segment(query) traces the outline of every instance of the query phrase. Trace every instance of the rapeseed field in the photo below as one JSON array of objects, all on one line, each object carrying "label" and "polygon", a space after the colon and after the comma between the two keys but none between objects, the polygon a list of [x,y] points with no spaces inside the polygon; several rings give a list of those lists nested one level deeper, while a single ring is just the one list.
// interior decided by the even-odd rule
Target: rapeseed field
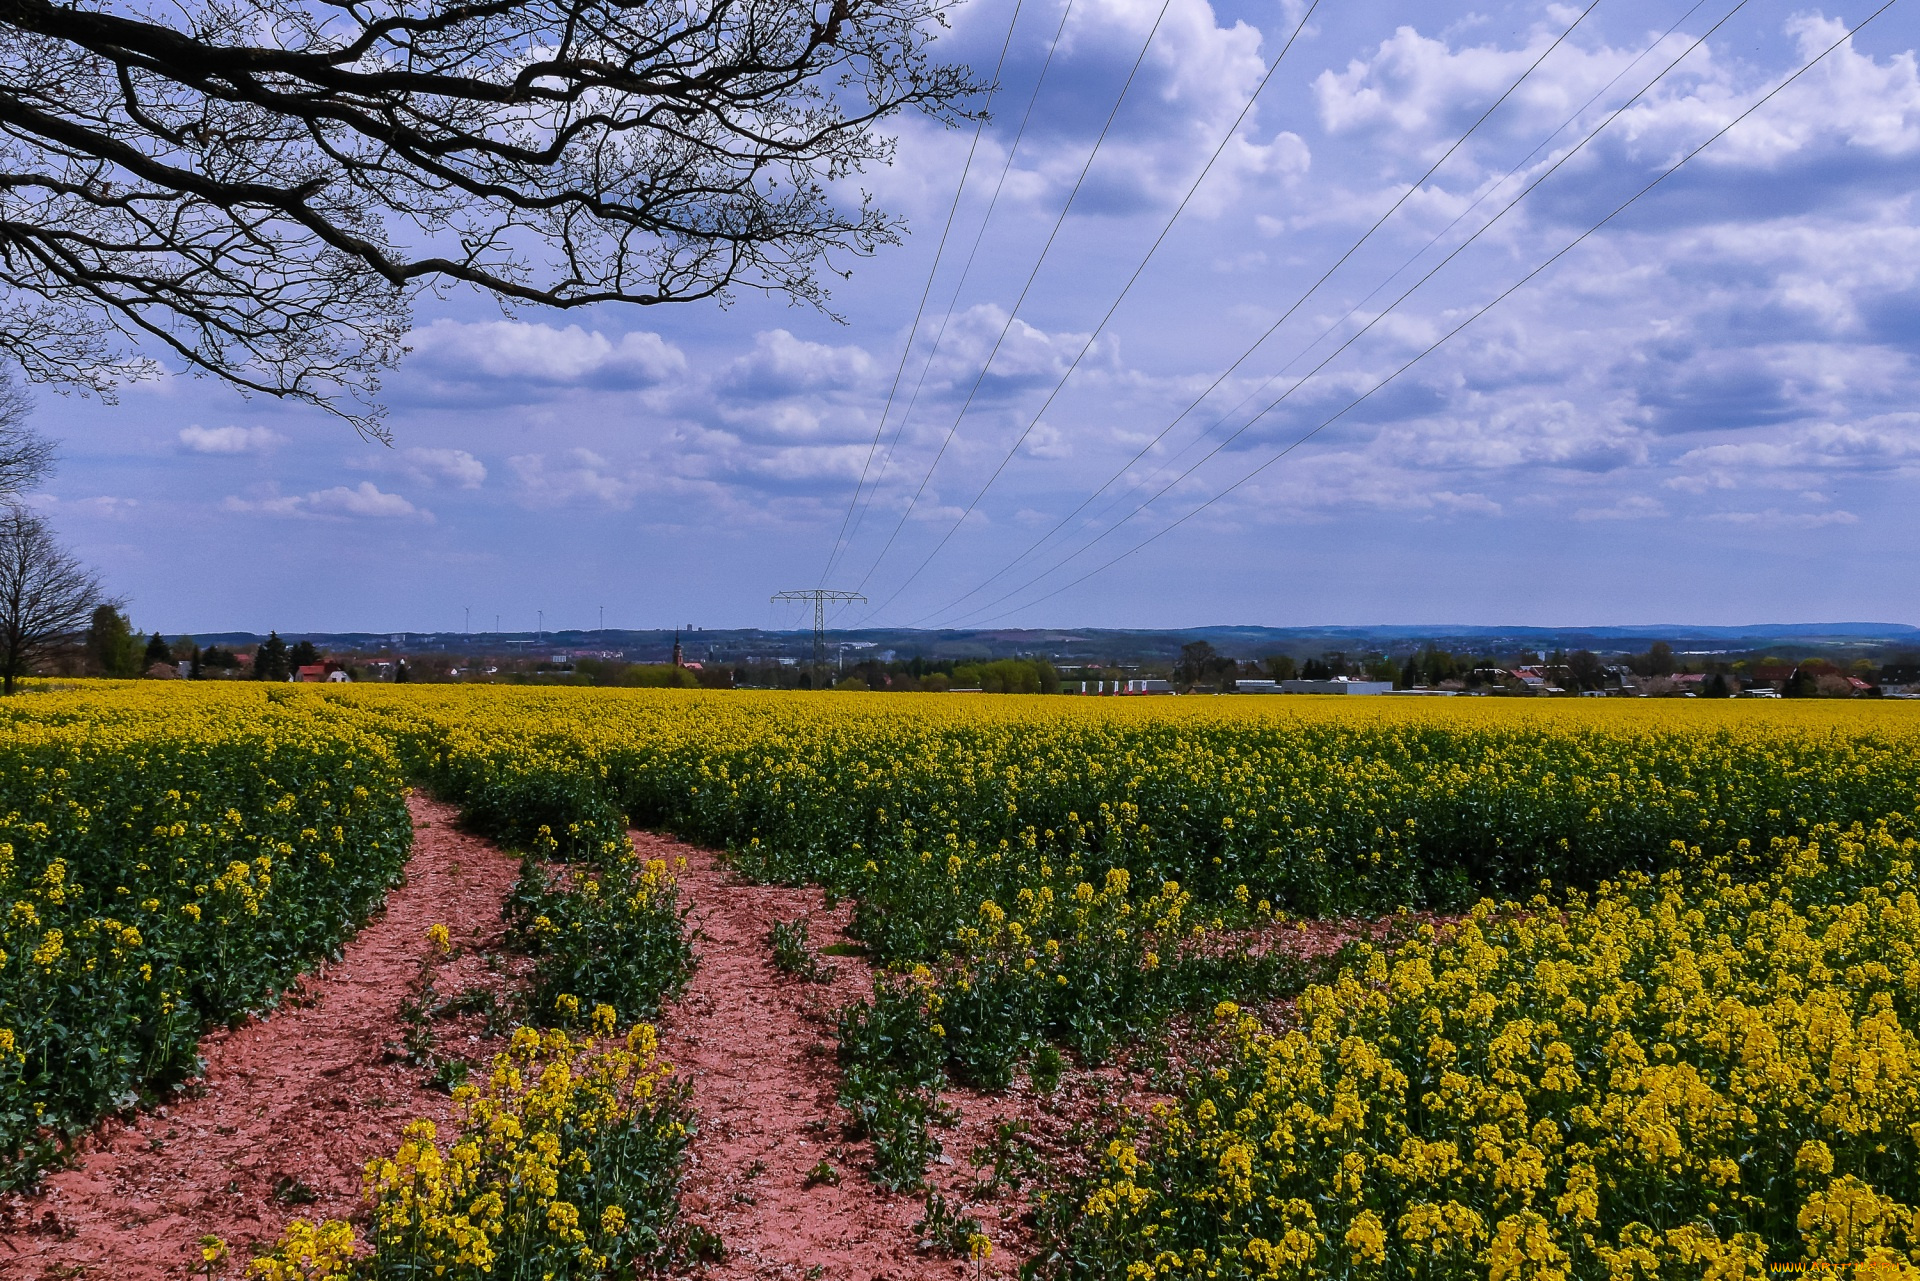
[{"label": "rapeseed field", "polygon": [[[1920,808],[1920,709],[1893,703],[1489,700],[1107,699],[389,687],[145,686],[36,694],[0,706],[0,757],[7,754],[0,878],[9,903],[0,964],[0,1090],[11,1180],[24,1181],[76,1130],[186,1071],[201,1028],[262,1003],[369,911],[405,860],[408,781],[460,805],[464,821],[531,856],[509,910],[518,944],[538,957],[530,1023],[629,1025],[672,997],[695,961],[670,868],[631,856],[629,822],[724,849],[736,870],[760,880],[820,884],[854,902],[854,931],[887,973],[840,1017],[842,1100],[884,1183],[910,1188],[936,1153],[946,1083],[1003,1090],[1023,1067],[1039,1081],[1067,1055],[1088,1064],[1188,1011],[1203,1030],[1161,1110],[1103,1143],[1088,1178],[1057,1180],[1045,1194],[1043,1273],[1093,1277],[1736,1277],[1779,1265],[1920,1262],[1920,1049],[1912,1034],[1920,972],[1914,817]],[[659,1257],[688,1116],[652,1088],[579,1095],[581,1123],[538,1151],[632,1150],[642,1205],[494,1189],[483,1142],[420,1132],[370,1175],[380,1268],[585,1277]],[[461,1106],[494,1128],[576,1081],[650,1081],[650,1031],[638,1025],[620,1050],[583,1031],[528,1031]],[[1393,915],[1405,909],[1434,922],[1312,969],[1256,945],[1298,918]],[[341,1225],[305,1225],[262,1265],[349,1271]]]}]

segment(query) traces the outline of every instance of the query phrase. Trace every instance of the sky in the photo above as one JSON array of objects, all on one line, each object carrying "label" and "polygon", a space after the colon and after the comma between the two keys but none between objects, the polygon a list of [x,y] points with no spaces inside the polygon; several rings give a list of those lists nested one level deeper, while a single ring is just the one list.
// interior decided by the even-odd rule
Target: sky
[{"label": "sky", "polygon": [[[999,84],[961,189],[974,129],[900,118],[896,162],[848,181],[906,221],[904,244],[840,263],[827,313],[774,300],[513,314],[470,294],[420,300],[406,360],[385,379],[390,446],[316,410],[243,397],[210,380],[170,376],[126,388],[115,405],[39,389],[37,426],[61,441],[61,470],[32,501],[128,605],[135,627],[179,632],[807,626],[809,612],[768,597],[817,585],[862,594],[836,625],[1050,627],[1416,623],[1569,625],[1920,620],[1920,67],[1920,0],[1896,5],[1603,225],[1595,226],[1868,15],[1879,0],[1826,9],[1733,0],[1436,6],[1161,0],[1072,0],[1022,0]],[[1014,14],[1013,0],[967,0],[935,52],[989,74]]]}]

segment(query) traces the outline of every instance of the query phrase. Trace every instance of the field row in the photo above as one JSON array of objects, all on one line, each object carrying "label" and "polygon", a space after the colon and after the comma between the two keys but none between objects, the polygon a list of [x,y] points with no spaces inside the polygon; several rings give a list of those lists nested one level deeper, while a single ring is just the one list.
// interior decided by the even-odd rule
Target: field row
[{"label": "field row", "polygon": [[[72,1134],[187,1074],[203,1027],[261,1007],[369,912],[406,858],[406,780],[457,803],[469,824],[531,855],[509,908],[516,944],[536,958],[520,1013],[527,1022],[606,1031],[652,1017],[694,963],[670,869],[632,857],[630,821],[725,850],[739,872],[853,898],[855,934],[893,973],[840,1015],[841,1102],[882,1183],[911,1188],[938,1150],[946,1089],[1004,1090],[1022,1070],[1037,1087],[1194,1017],[1170,1068],[1177,1102],[1098,1150],[1091,1171],[1051,1173],[1037,1223],[1052,1271],[1083,1276],[1478,1275],[1736,1275],[1778,1261],[1908,1256],[1920,1107],[1909,1004],[1920,985],[1911,821],[1920,793],[1920,723],[1905,706],[1148,702],[417,688],[319,691],[192,687],[35,695],[0,708],[8,914],[0,979],[5,1176],[26,1182]],[[421,1137],[374,1192],[393,1276],[476,1239],[582,1276],[660,1253],[661,1217],[645,1250],[624,1229],[628,1209],[564,1231],[475,1214],[481,1168],[518,1159]],[[610,1104],[580,1104],[650,1153],[633,1168],[672,1182],[680,1114],[630,1102],[649,1071],[643,1031],[621,1052],[534,1034],[461,1102],[472,1124],[528,1104],[534,1080],[621,1075]],[[1272,945],[1289,918],[1390,914],[1402,908],[1462,920],[1316,966]],[[600,1141],[592,1119],[563,1143],[584,1153]]]}]

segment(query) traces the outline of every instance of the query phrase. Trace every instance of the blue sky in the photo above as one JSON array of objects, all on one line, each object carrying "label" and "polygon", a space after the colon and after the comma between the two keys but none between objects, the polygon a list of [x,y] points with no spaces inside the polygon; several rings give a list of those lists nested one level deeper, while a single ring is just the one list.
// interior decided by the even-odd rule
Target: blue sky
[{"label": "blue sky", "polygon": [[[1304,4],[1169,2],[1144,62],[1017,316],[1007,319],[1157,13],[1160,0],[1077,0],[965,283],[955,287],[1062,10],[1053,0],[1024,0],[1006,68],[884,435],[920,390],[828,584],[869,596],[842,624],[1133,626],[1419,622],[1543,624],[1872,620],[1920,623],[1920,364],[1919,9],[1898,5],[1609,225],[1331,425],[1272,460],[1556,252],[1871,11],[1750,3],[1656,81],[1736,0],[1650,2],[1601,0],[1487,122],[1193,414],[1174,422],[1580,15],[1563,4],[1321,6],[1097,341],[1087,340],[1302,16]],[[902,120],[896,164],[853,181],[910,224],[905,245],[843,264],[828,315],[744,295],[731,306],[515,313],[460,294],[420,302],[410,356],[387,380],[391,448],[314,411],[242,398],[207,380],[171,377],[126,389],[117,406],[41,391],[39,425],[62,440],[62,470],[35,502],[130,603],[135,625],[169,631],[511,628],[614,626],[800,626],[769,593],[819,584],[882,416],[972,134]],[[938,47],[985,73],[1005,38],[1012,0],[969,0]],[[1368,322],[1364,334],[1150,506],[1115,525],[1266,404]],[[1385,306],[1554,164],[1564,163],[1391,311]],[[975,592],[1117,472],[1122,479],[1059,534]],[[1569,159],[1576,143],[1649,82],[1651,87]],[[1082,364],[1039,413],[1082,347]]]}]

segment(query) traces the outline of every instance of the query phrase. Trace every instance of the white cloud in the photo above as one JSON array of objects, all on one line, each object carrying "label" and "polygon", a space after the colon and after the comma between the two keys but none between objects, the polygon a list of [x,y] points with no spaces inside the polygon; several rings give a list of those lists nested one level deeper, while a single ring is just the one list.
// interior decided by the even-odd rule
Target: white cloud
[{"label": "white cloud", "polygon": [[[1298,18],[1291,15],[1263,30],[1238,20],[1224,23],[1207,0],[1154,0],[1076,0],[1051,64],[1034,119],[999,190],[999,208],[1054,216],[1083,169],[1089,149],[1155,20],[1155,36],[1074,202],[1075,216],[1168,211],[1186,192],[1239,115]],[[1308,144],[1296,131],[1274,127],[1286,118],[1276,104],[1263,102],[1243,121],[1210,169],[1184,217],[1211,217],[1230,211],[1246,190],[1296,182],[1312,164]],[[943,217],[969,141],[962,132],[909,118],[901,126],[902,151],[911,161],[861,175],[862,190],[872,181],[890,207],[914,206],[916,224]],[[993,110],[998,120],[1019,119],[1039,61],[1058,9],[1029,25],[1023,17]],[[992,65],[1004,32],[1005,10],[967,6],[954,14],[968,59],[976,68]],[[983,134],[973,165],[974,183],[995,182],[1005,166],[1013,128],[996,124]],[[1002,28],[987,36],[972,24]]]},{"label": "white cloud", "polygon": [[873,380],[875,362],[862,347],[850,345],[837,347],[799,339],[783,328],[756,333],[753,350],[730,363],[717,379],[720,389],[733,398],[759,400],[813,393],[848,391],[860,388]]},{"label": "white cloud", "polygon": [[1602,473],[1646,462],[1646,438],[1636,425],[1624,421],[1620,406],[1577,404],[1565,399],[1532,396],[1522,387],[1499,396],[1461,396],[1456,411],[1394,431],[1391,454],[1426,467],[1489,469],[1546,468]]},{"label": "white cloud", "polygon": [[477,489],[484,483],[488,473],[484,465],[466,450],[450,449],[408,448],[401,454],[411,474],[437,481],[444,481],[466,489]]},{"label": "white cloud", "polygon": [[[1424,36],[1412,25],[1403,25],[1364,56],[1351,59],[1343,71],[1325,70],[1313,81],[1322,126],[1335,135],[1364,129],[1402,135],[1419,146],[1458,133],[1516,81],[1573,19],[1572,13],[1552,16],[1553,26],[1537,25],[1522,45],[1509,49],[1490,44],[1454,46],[1457,27],[1438,36]],[[1502,114],[1483,126],[1482,139],[1519,121],[1532,130],[1545,120],[1562,119],[1615,76],[1639,53],[1639,49],[1587,48],[1576,39],[1564,44],[1514,92]],[[1685,63],[1677,74],[1699,76],[1709,71],[1709,52],[1703,48]],[[1674,54],[1685,45],[1681,33],[1671,40]],[[1666,65],[1657,53],[1643,65]]]},{"label": "white cloud", "polygon": [[410,447],[396,452],[385,452],[353,461],[349,465],[360,469],[401,474],[419,484],[434,485],[445,483],[464,489],[479,489],[487,479],[488,471],[483,463],[465,449]]},{"label": "white cloud", "polygon": [[[1911,49],[1881,62],[1857,50],[1850,40],[1701,158],[1714,165],[1770,166],[1825,139],[1885,157],[1920,151],[1920,72]],[[1804,11],[1788,18],[1783,27],[1796,40],[1802,60],[1819,55],[1847,32],[1846,21]],[[1731,96],[1742,106],[1721,108],[1729,118],[1753,96],[1751,88],[1742,88]],[[1648,113],[1677,109],[1682,116],[1691,115],[1681,103],[1650,107]]]},{"label": "white cloud", "polygon": [[616,509],[628,508],[647,484],[639,469],[621,468],[591,450],[578,448],[567,451],[553,464],[542,453],[509,457],[508,464],[520,482],[523,499],[533,506],[564,506],[593,503]]},{"label": "white cloud", "polygon": [[484,379],[552,385],[582,384],[610,387],[646,387],[683,375],[687,362],[681,350],[652,332],[634,331],[615,338],[571,324],[561,329],[549,325],[510,321],[464,323],[441,318],[408,336],[409,368],[420,368],[445,381],[463,382]]},{"label": "white cloud", "polygon": [[233,426],[206,428],[195,424],[181,429],[178,433],[179,446],[187,452],[214,455],[233,455],[265,452],[285,442],[285,437],[263,426],[245,427]]},{"label": "white cloud", "polygon": [[1744,526],[1809,529],[1835,525],[1853,525],[1859,523],[1859,518],[1851,512],[1840,510],[1811,513],[1788,513],[1773,507],[1762,511],[1726,511],[1707,514],[1701,518],[1706,521]]},{"label": "white cloud", "polygon": [[[983,394],[998,384],[1049,382],[1061,376],[1089,336],[1086,332],[1045,331],[1016,316],[1009,325],[1006,310],[994,303],[981,303],[950,317],[939,353],[934,359],[929,384],[937,377],[954,395],[962,395],[972,383],[989,353],[993,352],[989,378],[983,386]],[[1074,376],[1076,382],[1118,366],[1118,339],[1109,333],[1097,342]],[[931,319],[924,325],[929,338],[936,327]],[[910,370],[925,356],[917,350]]]},{"label": "white cloud", "polygon": [[869,451],[866,445],[792,447],[776,449],[750,461],[741,470],[749,475],[784,484],[825,479],[850,483],[858,479]]},{"label": "white cloud", "polygon": [[1873,417],[1856,424],[1822,423],[1769,433],[1766,438],[1731,441],[1699,447],[1683,453],[1674,463],[1683,473],[1663,482],[1669,488],[1693,493],[1742,488],[1801,489],[1819,473],[1906,473],[1920,462],[1920,415],[1896,414]]},{"label": "white cloud", "polygon": [[254,498],[227,497],[222,504],[223,509],[232,512],[295,518],[349,519],[353,518],[435,520],[432,513],[416,506],[401,495],[381,491],[372,482],[362,481],[356,487],[337,486],[300,495],[281,495],[270,488]]},{"label": "white cloud", "polygon": [[1043,422],[1035,425],[1028,434],[1022,446],[1023,452],[1035,458],[1053,460],[1069,458],[1073,452],[1072,443],[1061,430],[1049,424]]},{"label": "white cloud", "polygon": [[1600,521],[1627,521],[1660,518],[1667,514],[1667,508],[1657,500],[1643,495],[1635,495],[1622,498],[1610,506],[1594,508],[1582,508],[1575,511],[1574,519],[1585,522]]},{"label": "white cloud", "polygon": [[[1266,62],[1293,27],[1290,20],[1266,33],[1241,21],[1223,27],[1207,0],[1173,0],[1160,18],[1147,59],[1103,147],[1080,198],[1095,209],[1144,202],[1166,205],[1183,195],[1266,73]],[[1213,164],[1188,216],[1214,214],[1231,205],[1249,179],[1293,179],[1309,171],[1312,152],[1299,134],[1284,130],[1258,141],[1260,113],[1253,112]],[[1083,50],[1101,65],[1094,96],[1110,93],[1119,79],[1113,74],[1130,62],[1162,7],[1151,0],[1097,0],[1077,8],[1063,45],[1072,75],[1075,54]],[[1076,137],[1042,168],[1057,186],[1078,173],[1086,144]]]}]

